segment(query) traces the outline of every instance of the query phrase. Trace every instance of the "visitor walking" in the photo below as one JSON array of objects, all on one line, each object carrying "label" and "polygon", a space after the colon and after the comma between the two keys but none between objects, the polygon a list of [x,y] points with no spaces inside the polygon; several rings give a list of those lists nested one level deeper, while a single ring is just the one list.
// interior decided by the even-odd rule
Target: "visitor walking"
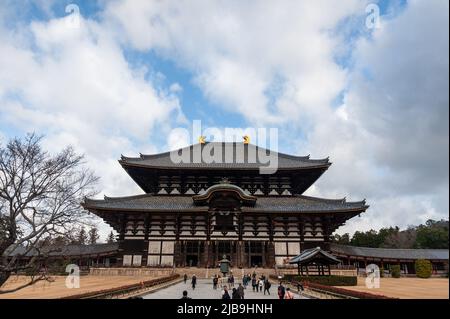
[{"label": "visitor walking", "polygon": [[237,289],[235,288],[233,288],[232,291],[232,299],[241,299]]},{"label": "visitor walking", "polygon": [[217,288],[218,282],[218,278],[216,274],[213,279],[213,289],[216,290]]},{"label": "visitor walking", "polygon": [[269,290],[271,286],[271,284],[269,280],[267,278],[264,282],[264,295],[266,294],[266,290],[269,296],[270,294],[270,290]]},{"label": "visitor walking", "polygon": [[286,290],[285,294],[284,299],[294,299],[294,295],[290,290],[290,288],[286,288]]},{"label": "visitor walking", "polygon": [[222,288],[224,288],[222,292],[222,299],[231,299],[230,295],[229,294],[227,286],[226,285]]},{"label": "visitor walking", "polygon": [[257,282],[255,277],[253,277],[251,281],[253,290],[254,293],[257,288]]},{"label": "visitor walking", "polygon": [[188,283],[187,282],[188,277],[187,274],[184,274],[183,280],[184,278],[184,284]]},{"label": "visitor walking", "polygon": [[262,292],[264,288],[264,281],[261,277],[258,282],[259,288],[259,292]]},{"label": "visitor walking", "polygon": [[278,287],[278,295],[279,299],[284,299],[285,292],[285,288],[282,284],[282,283],[281,281]]},{"label": "visitor walking", "polygon": [[197,280],[195,273],[192,277],[191,282],[193,291],[194,289],[195,291],[195,288]]},{"label": "visitor walking", "polygon": [[240,299],[244,299],[244,291],[245,287],[244,289],[243,285],[239,284],[238,288],[237,288],[239,295]]},{"label": "visitor walking", "polygon": [[188,297],[188,293],[185,289],[182,294],[181,300],[182,299],[190,299],[192,298]]}]

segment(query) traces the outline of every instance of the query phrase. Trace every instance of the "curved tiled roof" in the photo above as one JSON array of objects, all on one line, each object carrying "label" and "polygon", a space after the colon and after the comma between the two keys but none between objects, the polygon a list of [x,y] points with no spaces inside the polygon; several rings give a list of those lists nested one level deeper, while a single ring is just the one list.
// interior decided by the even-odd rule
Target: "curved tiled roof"
[{"label": "curved tiled roof", "polygon": [[[262,161],[257,154],[260,153],[278,157],[278,169],[295,169],[318,168],[328,168],[331,164],[328,158],[322,159],[312,159],[308,156],[295,156],[272,151],[266,149],[252,144],[224,142],[208,142],[204,144],[195,144],[172,152],[175,154],[178,152],[189,152],[190,158],[188,162],[175,163],[171,158],[171,152],[167,152],[153,155],[144,155],[142,154],[138,157],[127,157],[122,155],[119,161],[122,166],[131,166],[155,168],[188,168],[196,169],[200,168],[209,169],[256,169],[267,166],[267,162]],[[221,151],[221,159],[220,163],[213,162],[209,163],[205,162],[203,158],[199,155],[200,160],[195,162],[193,158],[194,152],[199,153],[205,147],[210,147],[213,151],[218,147]],[[225,154],[232,151],[234,155],[232,160],[228,164],[225,159]],[[248,154],[256,154],[255,158]],[[238,151],[243,150],[244,152]]]},{"label": "curved tiled roof", "polygon": [[[59,256],[66,256],[64,257],[87,255],[99,255],[103,254],[116,253],[118,249],[118,243],[106,243],[102,244],[80,245],[73,244],[62,246],[54,246],[42,247],[39,254],[36,249],[32,249],[31,251],[27,252],[25,256],[29,257],[38,255]],[[11,256],[20,255],[24,255],[26,251],[26,248],[22,246],[17,246],[11,253],[11,249],[8,248],[5,253],[6,255]]]},{"label": "curved tiled roof", "polygon": [[352,246],[333,244],[331,244],[330,247],[331,252],[337,254],[350,256],[378,258],[393,259],[415,259],[442,260],[449,260],[449,249],[405,249],[383,248],[373,248]]},{"label": "curved tiled roof", "polygon": [[219,192],[233,192],[239,197],[241,201],[247,205],[254,205],[257,199],[257,197],[247,194],[241,187],[229,183],[224,181],[224,182],[212,186],[207,189],[202,193],[197,195],[192,196],[193,201],[198,205],[202,205],[206,204],[208,200],[214,193]]},{"label": "curved tiled roof", "polygon": [[327,260],[329,264],[337,264],[341,261],[331,254],[323,250],[319,247],[315,247],[315,248],[306,249],[297,256],[293,257],[289,262],[291,264],[302,264],[312,262],[315,260],[320,259],[324,260],[323,259]]},{"label": "curved tiled roof", "polygon": [[[168,211],[172,212],[175,210],[179,211],[188,210],[207,210],[208,206],[195,206],[191,196],[179,195],[177,196],[144,194],[135,196],[111,198],[106,197],[102,200],[85,198],[83,205],[86,209],[92,210],[155,211]],[[243,207],[242,211],[293,212],[318,212],[341,211],[363,211],[368,208],[365,201],[353,202],[348,202],[344,199],[332,200],[300,195],[296,196],[277,196],[261,197],[256,200],[256,204],[252,207]]]}]

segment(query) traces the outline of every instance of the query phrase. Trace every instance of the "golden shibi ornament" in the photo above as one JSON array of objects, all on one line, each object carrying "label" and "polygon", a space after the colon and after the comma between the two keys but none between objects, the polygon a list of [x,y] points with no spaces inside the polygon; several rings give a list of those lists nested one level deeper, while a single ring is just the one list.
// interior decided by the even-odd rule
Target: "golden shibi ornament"
[{"label": "golden shibi ornament", "polygon": [[244,142],[244,144],[249,144],[250,142],[250,137],[248,135],[244,135],[246,136],[243,136]]}]

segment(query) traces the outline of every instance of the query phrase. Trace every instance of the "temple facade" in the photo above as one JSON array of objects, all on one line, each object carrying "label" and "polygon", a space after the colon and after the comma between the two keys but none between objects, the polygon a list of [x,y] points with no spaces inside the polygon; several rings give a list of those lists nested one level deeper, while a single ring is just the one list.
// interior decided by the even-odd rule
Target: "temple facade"
[{"label": "temple facade", "polygon": [[[100,217],[118,232],[119,249],[117,259],[118,264],[126,267],[183,266],[215,267],[224,254],[231,262],[233,267],[271,267],[288,264],[290,259],[306,249],[316,247],[329,251],[330,235],[347,220],[365,211],[368,207],[364,201],[349,202],[344,199],[325,199],[302,195],[331,165],[328,159],[311,159],[307,156],[295,156],[272,152],[277,158],[277,170],[272,174],[261,174],[260,166],[267,165],[250,155],[269,151],[254,145],[241,143],[206,143],[193,145],[179,150],[175,154],[188,154],[188,161],[176,161],[170,152],[133,158],[122,156],[119,162],[132,179],[142,188],[145,194],[134,196],[98,199],[84,199],[83,207]],[[214,160],[206,160],[200,155],[207,147]]]}]

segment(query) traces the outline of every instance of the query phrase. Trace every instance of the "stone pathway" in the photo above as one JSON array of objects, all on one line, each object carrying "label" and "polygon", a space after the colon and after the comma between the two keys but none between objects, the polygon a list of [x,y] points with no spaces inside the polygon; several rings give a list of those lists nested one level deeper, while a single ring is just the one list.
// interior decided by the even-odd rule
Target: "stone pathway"
[{"label": "stone pathway", "polygon": [[[198,279],[195,290],[193,290],[189,281],[185,284],[181,282],[163,289],[147,294],[142,297],[145,299],[180,299],[184,290],[188,290],[188,297],[195,299],[221,299],[221,288],[213,289],[212,284],[212,279]],[[263,292],[253,292],[251,287],[245,288],[245,299],[278,299],[277,292],[277,285],[272,284],[270,291],[271,295],[264,295]],[[305,297],[294,294],[296,299],[306,299]],[[239,286],[235,283],[235,287]]]}]

